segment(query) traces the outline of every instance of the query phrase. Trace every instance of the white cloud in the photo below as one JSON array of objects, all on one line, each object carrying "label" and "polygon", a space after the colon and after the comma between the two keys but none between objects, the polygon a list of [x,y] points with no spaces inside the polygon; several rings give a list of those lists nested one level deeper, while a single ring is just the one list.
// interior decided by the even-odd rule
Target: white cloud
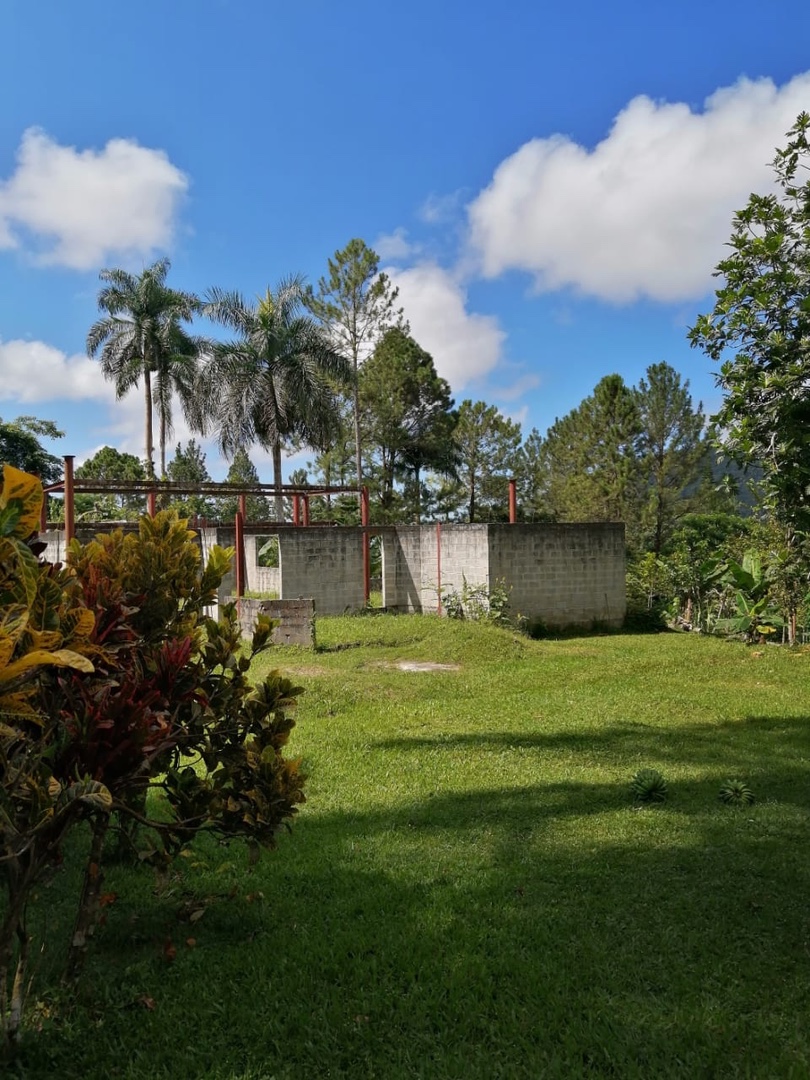
[{"label": "white cloud", "polygon": [[407,230],[400,226],[395,229],[393,233],[380,235],[375,240],[372,246],[382,260],[400,260],[412,255],[416,252],[416,246],[407,239]]},{"label": "white cloud", "polygon": [[0,343],[0,398],[16,400],[21,403],[33,403],[58,399],[78,401],[91,399],[112,402],[115,398],[114,387],[104,380],[98,363],[81,354],[69,356],[53,346],[40,341],[17,340]]},{"label": "white cloud", "polygon": [[506,336],[495,317],[468,312],[466,308],[467,297],[464,289],[447,271],[434,263],[422,263],[405,270],[388,269],[391,279],[400,291],[399,299],[409,320],[413,337],[432,355],[438,372],[456,390],[493,369],[501,358],[503,344]]},{"label": "white cloud", "polygon": [[171,244],[178,204],[188,187],[188,178],[170,162],[165,152],[143,147],[133,140],[112,138],[102,150],[82,150],[57,144],[45,132],[34,128],[25,131],[18,153],[16,171],[0,185],[0,248],[20,247],[30,238],[42,262],[83,270],[96,268],[115,257],[146,256]]},{"label": "white cloud", "polygon": [[723,245],[730,233],[732,213],[745,204],[751,191],[767,189],[772,175],[768,164],[798,114],[810,102],[810,71],[777,88],[771,80],[741,80],[712,94],[699,114],[683,103],[657,103],[643,96],[633,99],[617,117],[608,136],[591,151],[562,135],[532,139],[497,167],[492,182],[468,207],[471,245],[484,275],[493,278],[513,268],[533,273],[538,290],[554,290],[568,286],[610,301],[630,301],[643,296],[667,302],[699,297],[711,288],[711,271],[724,254]]},{"label": "white cloud", "polygon": [[497,397],[503,401],[514,401],[520,398],[525,394],[539,387],[541,381],[539,376],[535,374],[527,374],[522,376],[515,382],[507,386],[499,387],[495,392]]},{"label": "white cloud", "polygon": [[419,209],[418,216],[424,222],[431,225],[448,223],[457,217],[461,208],[465,193],[465,189],[459,189],[448,194],[442,195],[431,193],[425,200]]}]

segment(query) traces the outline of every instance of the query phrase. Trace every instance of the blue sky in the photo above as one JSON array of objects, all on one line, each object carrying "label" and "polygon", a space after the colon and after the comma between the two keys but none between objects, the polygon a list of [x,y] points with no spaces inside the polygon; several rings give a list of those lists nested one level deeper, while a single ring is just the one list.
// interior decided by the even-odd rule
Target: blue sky
[{"label": "blue sky", "polygon": [[[784,0],[766,7],[743,0],[542,4],[520,0],[487,3],[413,0],[407,5],[318,0],[302,5],[259,0],[144,0],[133,6],[85,0],[2,0],[0,15],[0,417],[31,414],[56,420],[67,434],[53,449],[84,458],[106,443],[142,454],[142,405],[138,392],[119,403],[83,351],[86,332],[95,318],[99,268],[119,265],[137,271],[164,253],[172,259],[171,284],[200,292],[214,284],[255,295],[294,271],[317,281],[330,255],[357,235],[376,247],[396,283],[414,334],[461,399],[485,399],[541,433],[588,394],[603,375],[617,371],[634,384],[649,364],[665,360],[681,372],[710,410],[719,403],[710,362],[686,344],[686,327],[712,303],[712,268],[723,255],[733,211],[770,182],[768,163],[799,110],[810,108],[810,10],[805,3]],[[220,479],[226,467],[209,447],[208,467]],[[178,413],[174,442],[189,435]],[[253,455],[269,478],[267,458]]]}]

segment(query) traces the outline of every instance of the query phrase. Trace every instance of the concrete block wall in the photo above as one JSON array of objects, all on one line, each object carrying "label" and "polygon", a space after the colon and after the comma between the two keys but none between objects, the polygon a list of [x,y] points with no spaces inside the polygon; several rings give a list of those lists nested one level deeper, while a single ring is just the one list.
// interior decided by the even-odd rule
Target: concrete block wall
[{"label": "concrete block wall", "polygon": [[611,626],[620,626],[626,613],[624,525],[611,523],[575,524],[512,525],[488,524],[490,589],[501,579],[511,588],[510,601],[511,611],[542,622],[549,627],[588,627],[599,621]]},{"label": "concrete block wall", "polygon": [[422,610],[421,531],[419,526],[392,526],[381,530],[383,606],[388,610],[404,612],[417,612]]},{"label": "concrete block wall", "polygon": [[[440,532],[441,556],[440,572],[442,592],[454,591],[461,594],[465,580],[469,587],[482,586],[486,589],[490,587],[491,575],[489,562],[488,525],[484,524],[466,525],[442,525]],[[435,550],[436,530],[434,526],[433,565],[426,568],[432,581],[433,602],[430,610],[435,610],[437,606],[436,593],[439,571]]]},{"label": "concrete block wall", "polygon": [[279,532],[282,598],[312,597],[318,614],[339,614],[345,611],[362,609],[365,603],[363,581],[362,536],[360,530],[348,527],[330,528],[300,527]]},{"label": "concrete block wall", "polygon": [[275,623],[271,635],[273,644],[315,647],[314,605],[312,599],[288,600],[276,600],[242,599],[233,596],[228,599],[236,604],[243,636],[250,638],[255,628],[257,615],[261,613],[269,616]]}]

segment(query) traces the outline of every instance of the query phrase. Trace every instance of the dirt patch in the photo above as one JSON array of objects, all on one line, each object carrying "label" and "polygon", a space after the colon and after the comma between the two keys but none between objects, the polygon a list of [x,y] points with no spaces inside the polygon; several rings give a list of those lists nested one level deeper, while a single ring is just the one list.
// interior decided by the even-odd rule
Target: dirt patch
[{"label": "dirt patch", "polygon": [[385,666],[393,667],[406,672],[454,672],[462,670],[460,664],[447,664],[439,663],[402,660],[393,662]]},{"label": "dirt patch", "polygon": [[320,677],[328,675],[329,671],[325,668],[314,665],[288,666],[280,665],[282,671],[289,677]]}]

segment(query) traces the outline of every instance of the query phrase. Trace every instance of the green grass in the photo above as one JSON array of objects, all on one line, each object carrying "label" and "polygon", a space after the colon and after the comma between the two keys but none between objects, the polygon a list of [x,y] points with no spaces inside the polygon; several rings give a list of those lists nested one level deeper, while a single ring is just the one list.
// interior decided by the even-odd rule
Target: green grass
[{"label": "green grass", "polygon": [[[30,1032],[18,1063],[19,1076],[291,1080],[318,1078],[644,1078],[809,1077],[810,1073],[810,859],[810,711],[807,704],[808,653],[770,647],[754,649],[693,635],[611,636],[536,642],[490,627],[429,618],[381,616],[318,620],[318,651],[281,650],[260,662],[283,667],[305,686],[292,747],[307,763],[309,801],[279,850],[249,873],[242,851],[202,843],[176,874],[160,884],[146,871],[112,867],[105,887],[120,894],[99,930],[77,1002],[41,992],[40,1033]],[[669,785],[665,804],[641,807],[632,799],[629,780],[642,767],[659,769]],[[39,909],[55,941],[69,914],[69,881],[62,877],[48,890]],[[725,806],[717,796],[729,776],[745,781],[758,800],[751,806]],[[457,671],[405,672],[394,666],[400,659],[458,665]],[[47,986],[57,957],[47,952],[38,985]]]}]

